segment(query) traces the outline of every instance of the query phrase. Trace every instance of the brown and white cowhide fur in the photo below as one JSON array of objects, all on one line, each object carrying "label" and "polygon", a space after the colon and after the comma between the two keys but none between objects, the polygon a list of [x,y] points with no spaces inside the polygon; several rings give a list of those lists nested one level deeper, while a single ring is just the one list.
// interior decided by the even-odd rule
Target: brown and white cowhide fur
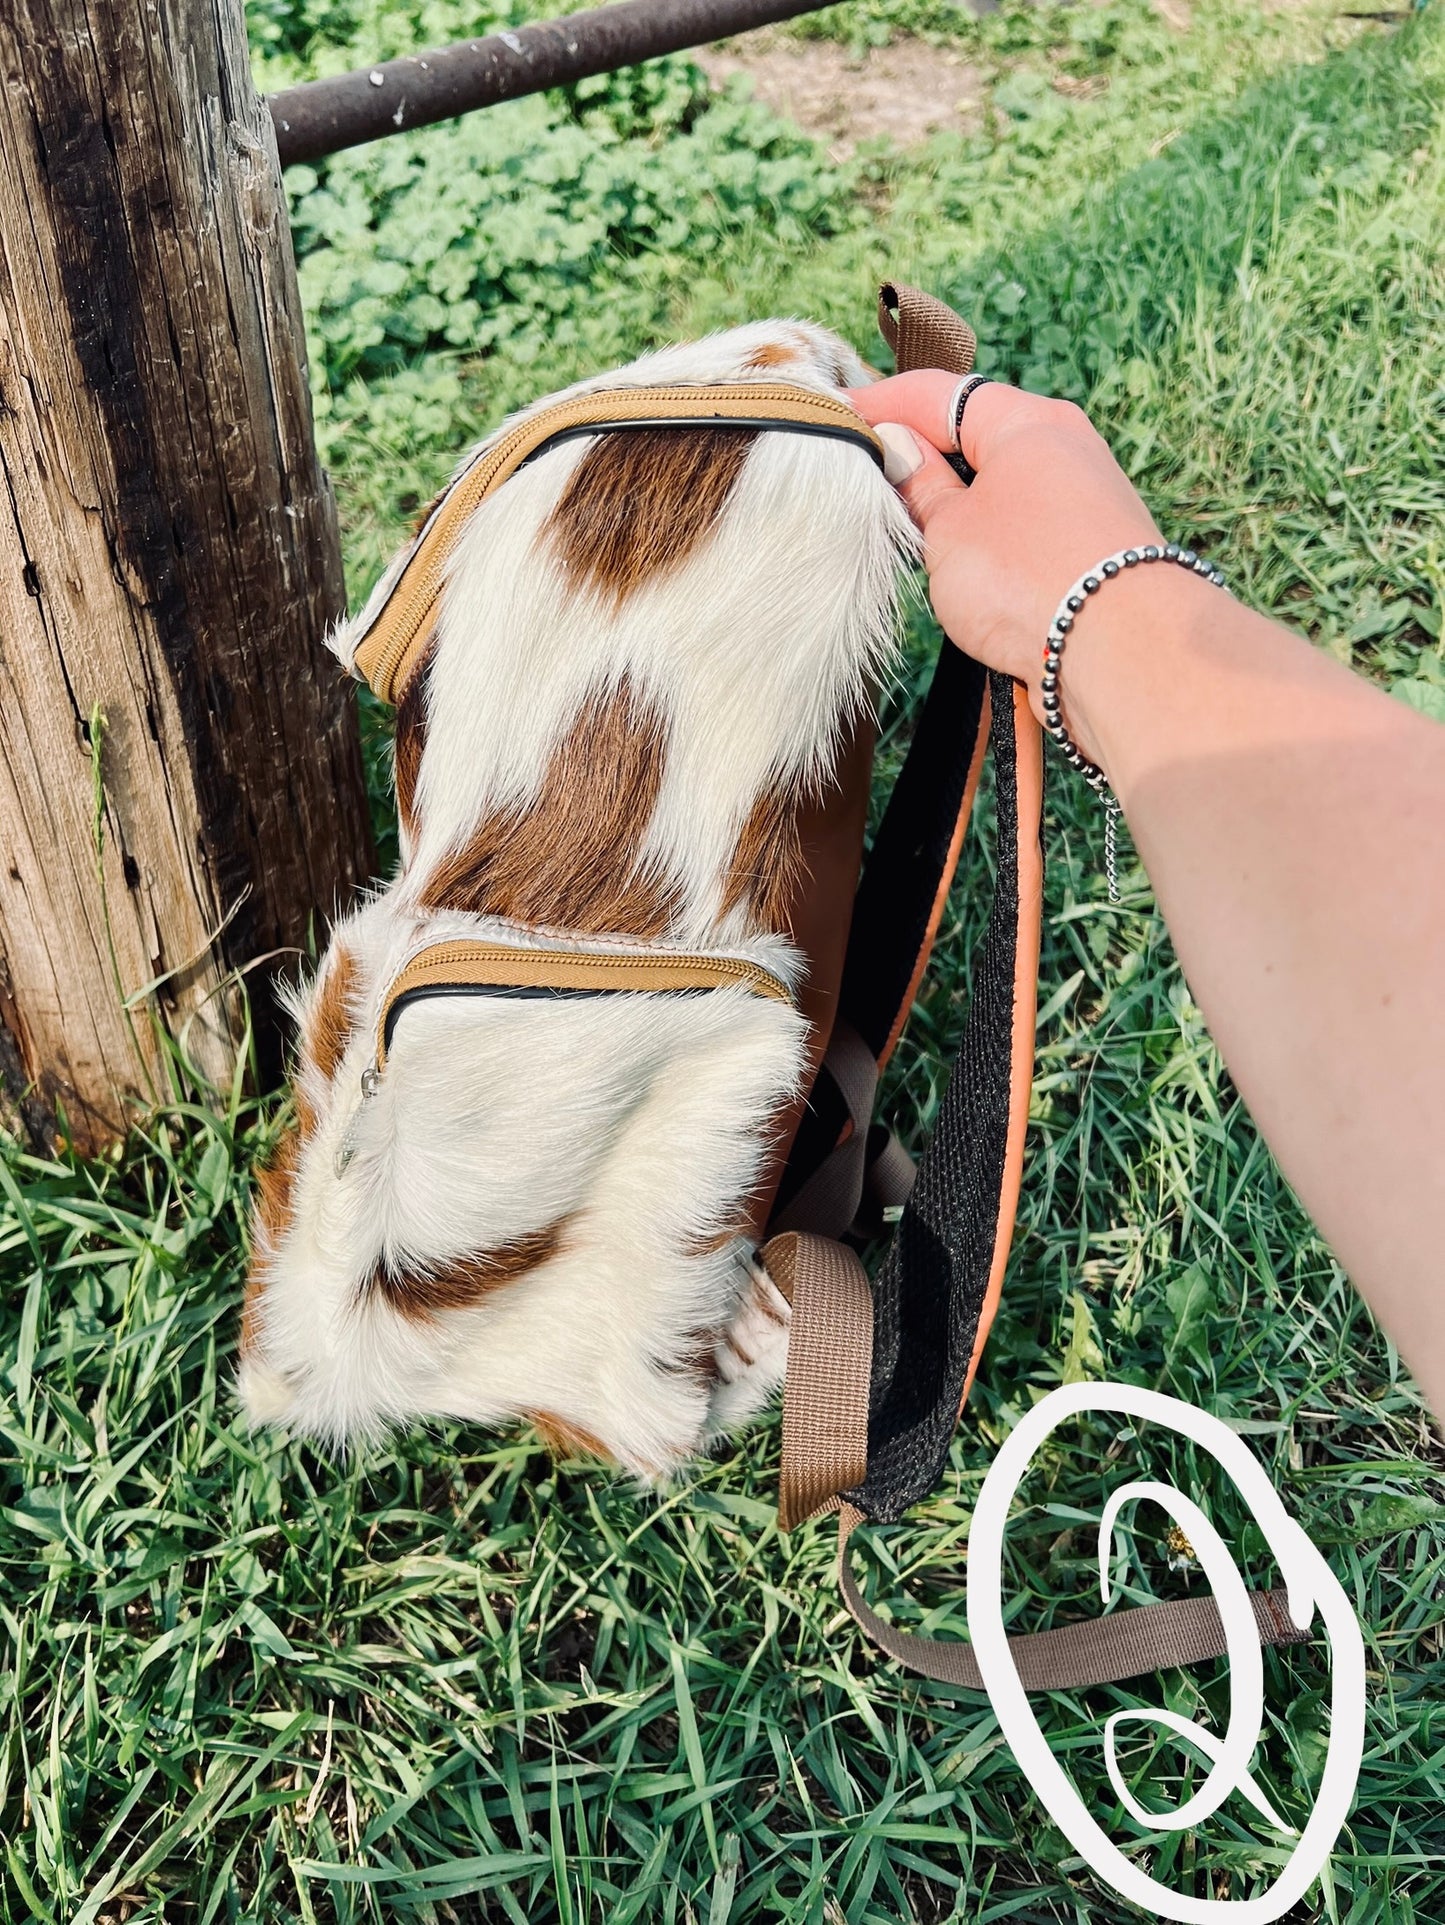
[{"label": "brown and white cowhide fur", "polygon": [[[403,862],[392,884],[338,924],[315,977],[294,999],[300,1034],[295,1127],[260,1178],[243,1327],[240,1390],[250,1416],[336,1442],[437,1413],[490,1425],[528,1417],[561,1447],[584,1445],[651,1479],[761,1407],[782,1377],[788,1312],[739,1231],[767,1152],[767,1125],[800,1086],[806,1025],[795,1009],[744,990],[571,999],[431,998],[401,1016],[377,1094],[361,1099],[386,986],[420,947],[453,936],[532,944],[699,951],[751,959],[796,986],[805,963],[787,938],[783,907],[797,878],[799,806],[827,781],[848,721],[866,701],[893,648],[899,563],[916,545],[905,511],[872,460],[829,437],[690,427],[564,441],[516,474],[474,513],[454,553],[424,671],[413,676],[397,714],[396,775]],[[869,378],[845,344],[813,325],[772,321],[665,349],[569,390],[779,379],[825,393]],[[332,638],[349,666],[365,616]]]}]

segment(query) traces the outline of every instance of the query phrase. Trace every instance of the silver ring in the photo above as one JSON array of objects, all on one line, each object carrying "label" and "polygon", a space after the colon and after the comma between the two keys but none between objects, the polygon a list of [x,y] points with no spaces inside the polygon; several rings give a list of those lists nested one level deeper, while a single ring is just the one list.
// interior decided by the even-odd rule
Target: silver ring
[{"label": "silver ring", "polygon": [[948,414],[949,429],[952,448],[955,453],[962,454],[959,437],[963,412],[969,398],[976,388],[987,383],[989,377],[977,372],[972,372],[960,379],[950,400]]}]

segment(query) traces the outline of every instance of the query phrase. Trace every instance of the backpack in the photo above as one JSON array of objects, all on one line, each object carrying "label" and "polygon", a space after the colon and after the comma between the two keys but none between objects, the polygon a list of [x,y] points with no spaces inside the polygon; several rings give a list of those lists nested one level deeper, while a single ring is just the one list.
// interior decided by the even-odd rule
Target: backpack
[{"label": "backpack", "polygon": [[[260,1180],[241,1346],[240,1392],[251,1415],[340,1441],[433,1414],[492,1424],[527,1416],[559,1447],[594,1450],[653,1480],[761,1408],[783,1378],[781,1524],[837,1511],[844,1600],[879,1647],[927,1676],[978,1688],[969,1647],[904,1636],[866,1605],[846,1563],[848,1534],[862,1521],[893,1522],[935,1487],[1001,1296],[1019,1193],[1032,1069],[1041,914],[1042,742],[1023,689],[944,643],[900,773],[862,861],[872,759],[871,699],[894,645],[897,571],[918,541],[881,468],[879,441],[836,391],[868,375],[837,337],[803,323],[765,322],[657,353],[523,410],[471,451],[360,613],[331,639],[340,660],[397,710],[395,768],[403,863],[393,883],[338,923],[314,979],[293,997],[300,1033],[293,1124]],[[918,1168],[873,1117],[877,1084],[903,1029],[937,934],[986,756],[992,756],[999,856],[961,1049]],[[1070,1688],[1225,1652],[1212,1598],[1140,1607],[1011,1642],[1027,1688]],[[886,283],[878,315],[899,367],[972,368],[973,334],[952,311],[919,290]],[[1300,1638],[1277,1592],[1252,1598],[1262,1642]],[[893,1233],[871,1285],[856,1246],[888,1223]]]}]

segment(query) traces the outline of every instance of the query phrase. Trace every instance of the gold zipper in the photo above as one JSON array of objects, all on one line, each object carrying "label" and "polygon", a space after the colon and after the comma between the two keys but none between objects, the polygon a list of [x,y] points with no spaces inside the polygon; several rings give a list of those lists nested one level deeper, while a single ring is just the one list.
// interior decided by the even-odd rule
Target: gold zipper
[{"label": "gold zipper", "polygon": [[[678,421],[705,421],[781,407],[852,426],[872,439],[872,430],[852,408],[832,396],[782,382],[715,386],[608,389],[573,398],[527,418],[492,448],[482,451],[450,487],[419,537],[396,585],[358,645],[354,657],[357,670],[382,700],[392,701],[395,677],[443,586],[445,567],[455,542],[473,511],[518,467],[527,454],[564,427],[636,419],[676,408]],[[374,662],[365,658],[374,639],[391,630]],[[420,574],[409,588],[406,579],[420,563]],[[796,418],[788,411],[780,419]]]},{"label": "gold zipper", "polygon": [[529,948],[481,940],[455,939],[421,947],[396,973],[393,982],[423,960],[438,967],[449,964],[520,958],[562,963],[580,963],[591,967],[694,968],[742,981],[766,983],[770,987],[763,992],[783,1001],[792,999],[781,978],[757,964],[741,958],[697,952],[646,950],[628,951],[561,948]]}]

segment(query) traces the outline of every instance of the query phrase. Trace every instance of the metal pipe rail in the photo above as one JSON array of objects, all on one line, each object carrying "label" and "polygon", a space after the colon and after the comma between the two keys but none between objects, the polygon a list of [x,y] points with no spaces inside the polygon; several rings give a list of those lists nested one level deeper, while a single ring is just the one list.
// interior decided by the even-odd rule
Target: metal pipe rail
[{"label": "metal pipe rail", "polygon": [[470,111],[720,39],[756,27],[838,4],[838,0],[620,0],[613,4],[388,61],[373,67],[299,85],[268,96],[282,166],[313,160],[397,132],[440,122]]}]

